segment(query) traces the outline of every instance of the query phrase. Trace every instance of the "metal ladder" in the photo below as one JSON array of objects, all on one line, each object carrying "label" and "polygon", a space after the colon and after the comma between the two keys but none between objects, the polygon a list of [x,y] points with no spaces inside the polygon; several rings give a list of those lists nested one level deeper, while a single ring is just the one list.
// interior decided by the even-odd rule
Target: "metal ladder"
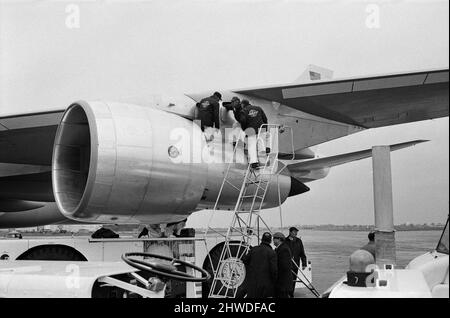
[{"label": "metal ladder", "polygon": [[[269,185],[273,177],[278,174],[284,169],[283,164],[278,159],[278,136],[281,126],[273,124],[266,124],[261,127],[258,133],[257,142],[261,141],[264,133],[266,141],[268,136],[270,141],[269,145],[270,151],[264,155],[265,159],[262,166],[257,169],[252,169],[250,164],[248,164],[240,186],[231,182],[230,172],[241,140],[237,142],[233,151],[233,157],[226,170],[210,221],[218,207],[225,185],[229,185],[239,193],[235,206],[232,220],[225,235],[209,226],[205,234],[205,241],[210,230],[222,236],[224,240],[218,264],[214,264],[209,253],[208,257],[213,271],[213,278],[208,297],[219,298],[236,297],[239,285],[241,285],[245,276],[245,267],[241,259],[248,251],[255,238],[259,244],[260,233],[262,224],[266,231],[271,232],[269,227],[260,214]],[[264,127],[268,131],[263,133]]]}]

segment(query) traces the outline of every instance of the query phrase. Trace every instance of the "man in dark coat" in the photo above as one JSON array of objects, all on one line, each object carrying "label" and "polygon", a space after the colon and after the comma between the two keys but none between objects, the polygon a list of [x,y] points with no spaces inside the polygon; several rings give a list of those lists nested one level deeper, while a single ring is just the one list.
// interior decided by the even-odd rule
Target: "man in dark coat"
[{"label": "man in dark coat", "polygon": [[242,259],[246,267],[246,272],[245,287],[247,294],[247,298],[262,298],[273,297],[275,293],[275,284],[277,277],[277,261],[276,254],[270,245],[273,237],[267,232],[262,235],[261,245],[251,248],[249,252]]},{"label": "man in dark coat", "polygon": [[371,231],[368,235],[369,242],[360,249],[365,250],[372,254],[375,260],[376,251],[375,236],[375,232]]},{"label": "man in dark coat", "polygon": [[291,263],[292,257],[290,250],[285,241],[285,237],[282,233],[278,232],[274,234],[274,244],[276,247],[275,251],[277,255],[278,275],[275,289],[277,298],[289,298],[290,292],[292,285],[293,277],[291,271],[292,267]]},{"label": "man in dark coat", "polygon": [[260,127],[264,124],[267,124],[268,122],[266,115],[262,108],[258,106],[251,105],[248,100],[243,99],[241,103],[241,108],[239,112],[239,121],[243,130],[247,132],[246,129],[253,128],[253,133],[257,135]]},{"label": "man in dark coat", "polygon": [[145,236],[148,238],[149,236],[149,232],[147,228],[147,227],[144,226],[144,227],[138,236],[138,238],[141,238]]},{"label": "man in dark coat", "polygon": [[241,119],[240,116],[242,109],[242,107],[240,99],[238,97],[234,96],[231,100],[230,105],[230,110],[234,111],[233,112],[234,117],[237,122],[240,122]]},{"label": "man in dark coat", "polygon": [[209,127],[218,129],[220,128],[219,115],[219,108],[220,110],[219,100],[220,102],[222,97],[219,92],[215,92],[212,96],[204,98],[197,104],[197,109],[195,117],[196,120],[200,120],[201,126],[202,131]]},{"label": "man in dark coat", "polygon": [[[297,279],[297,275],[293,273],[297,273],[299,268],[305,269],[307,266],[307,260],[302,240],[297,237],[298,229],[292,226],[289,230],[289,235],[286,242],[292,254],[293,260],[295,264],[291,262],[293,274],[293,281],[290,294],[292,298],[294,293],[295,287],[295,280]],[[301,264],[299,263],[301,259]]]}]

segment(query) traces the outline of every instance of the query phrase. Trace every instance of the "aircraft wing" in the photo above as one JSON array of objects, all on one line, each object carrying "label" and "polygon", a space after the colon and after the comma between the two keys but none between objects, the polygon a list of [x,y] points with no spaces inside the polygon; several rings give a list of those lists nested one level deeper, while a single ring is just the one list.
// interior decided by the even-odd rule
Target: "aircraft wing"
[{"label": "aircraft wing", "polygon": [[0,117],[0,162],[4,163],[28,165],[37,165],[42,166],[51,165],[51,161],[54,137],[59,123],[63,114],[64,110],[55,110],[46,112],[12,115]]},{"label": "aircraft wing", "polygon": [[287,85],[233,90],[235,93],[244,94],[252,97],[266,99],[315,116],[342,123],[367,128],[373,128],[449,116],[449,69],[438,70],[371,77],[311,82],[300,84],[296,83]]},{"label": "aircraft wing", "polygon": [[[295,140],[302,144],[296,145],[296,150],[349,134],[348,125],[364,128],[371,128],[447,116],[449,112],[449,71],[447,69],[394,75],[338,80],[323,80],[301,84],[297,83],[281,86],[236,90],[234,92],[262,98],[282,104],[294,109],[335,122],[343,126],[338,126],[328,123],[317,123],[311,127],[302,122],[294,136],[304,136]],[[0,118],[0,187],[10,190],[0,192],[0,198],[15,199],[26,199],[36,201],[53,201],[50,170],[54,136],[64,110],[56,109],[46,112],[22,114],[9,114]],[[289,168],[297,170],[320,162],[305,161]],[[15,193],[23,193],[22,189],[34,189],[32,197],[16,197]],[[334,158],[340,162],[339,158]]]},{"label": "aircraft wing", "polygon": [[[328,168],[367,158],[372,157],[372,149],[367,149],[365,150],[349,153],[333,156],[309,160],[296,163],[288,165],[289,171],[295,174],[298,173],[308,173],[313,170],[316,170]],[[399,150],[408,147],[413,146],[420,143],[426,142],[429,140],[416,140],[392,145],[390,145],[390,150],[393,151]]]}]

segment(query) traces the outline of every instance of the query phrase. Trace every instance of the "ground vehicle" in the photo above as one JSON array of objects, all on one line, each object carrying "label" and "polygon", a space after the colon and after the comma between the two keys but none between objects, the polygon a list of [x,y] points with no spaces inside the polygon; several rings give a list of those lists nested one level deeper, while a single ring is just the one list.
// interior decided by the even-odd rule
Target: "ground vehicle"
[{"label": "ground vehicle", "polygon": [[[50,237],[43,237],[8,240],[0,240],[0,261],[5,260],[55,260],[77,262],[87,261],[92,262],[116,262],[121,260],[121,255],[127,252],[148,252],[177,258],[208,270],[209,261],[204,238],[193,237],[181,238],[143,238],[125,237],[117,239],[93,239],[86,236],[82,237],[58,236]],[[166,297],[182,297],[193,298],[202,297],[202,282],[182,282],[174,280],[167,284]],[[218,238],[211,236],[212,244],[218,246],[210,252],[220,258],[220,242]],[[311,281],[311,263],[305,271]]]},{"label": "ground vehicle", "polygon": [[400,297],[427,298],[449,298],[449,223],[448,219],[436,249],[413,259],[404,269],[397,269],[392,265],[386,265],[381,270],[374,265],[374,271],[370,274],[370,278],[374,278],[373,283],[368,284],[364,287],[352,287],[346,284],[347,277],[344,277],[340,280],[324,293],[325,297],[336,298],[351,298],[355,297],[359,298],[363,297],[372,298]]},{"label": "ground vehicle", "polygon": [[16,231],[12,231],[6,234],[6,238],[11,239],[21,239],[23,238],[21,233]]},{"label": "ground vehicle", "polygon": [[[191,264],[172,257],[167,257],[146,253],[127,253],[121,256],[124,262],[77,262],[45,261],[16,261],[0,263],[0,297],[10,297],[19,298],[23,297],[92,298],[126,298],[131,297],[164,298],[167,285],[163,278],[170,278],[188,282],[196,281],[201,282],[208,279],[209,273]],[[182,265],[187,269],[186,273],[178,272],[177,266]],[[201,276],[195,275],[194,271],[199,271]],[[154,273],[158,273],[158,277],[151,276]],[[136,257],[145,257],[137,260]],[[147,260],[151,256],[151,261]]]},{"label": "ground vehicle", "polygon": [[[63,237],[59,236],[51,237],[45,237],[10,240],[0,240],[0,259],[13,261],[18,260],[53,260],[77,262],[89,261],[90,262],[116,262],[121,260],[121,256],[127,252],[149,252],[161,255],[173,257],[189,262],[200,267],[204,265],[199,261],[204,259],[206,255],[202,254],[204,244],[201,239],[191,238],[166,238],[162,239],[152,238],[147,238],[137,239],[132,237],[115,239],[94,239],[87,237]],[[173,281],[167,284],[166,297],[201,297],[201,283]]]}]

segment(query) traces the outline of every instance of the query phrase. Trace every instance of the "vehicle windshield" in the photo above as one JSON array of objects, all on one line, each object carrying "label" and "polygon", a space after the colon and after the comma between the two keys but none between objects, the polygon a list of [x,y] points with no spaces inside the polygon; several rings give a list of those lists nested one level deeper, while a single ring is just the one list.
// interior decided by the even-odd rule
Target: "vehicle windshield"
[{"label": "vehicle windshield", "polygon": [[449,254],[449,222],[447,219],[447,222],[440,239],[437,247],[436,250],[441,253]]}]

